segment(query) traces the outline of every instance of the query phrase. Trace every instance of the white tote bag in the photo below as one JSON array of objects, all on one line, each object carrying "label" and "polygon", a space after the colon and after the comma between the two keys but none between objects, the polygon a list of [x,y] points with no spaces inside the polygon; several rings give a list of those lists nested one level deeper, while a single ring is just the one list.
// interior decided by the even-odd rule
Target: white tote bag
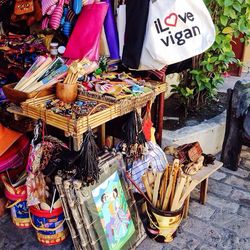
[{"label": "white tote bag", "polygon": [[124,45],[124,39],[126,23],[126,6],[124,3],[117,8],[117,26],[119,42],[119,49],[120,57],[122,58],[123,49]]},{"label": "white tote bag", "polygon": [[151,70],[160,70],[166,66],[166,64],[161,63],[154,59],[149,52],[145,47],[143,47],[141,56],[140,60],[140,64],[138,69],[137,69],[138,71]]},{"label": "white tote bag", "polygon": [[203,1],[204,0],[151,0],[150,3],[149,13],[146,33],[142,52],[143,54],[147,50],[146,54],[142,56],[141,64],[142,66],[146,64],[145,58],[149,58],[148,52],[157,63],[159,65],[170,65],[184,60],[200,54],[208,49],[214,43],[215,37],[215,28],[211,17]]}]

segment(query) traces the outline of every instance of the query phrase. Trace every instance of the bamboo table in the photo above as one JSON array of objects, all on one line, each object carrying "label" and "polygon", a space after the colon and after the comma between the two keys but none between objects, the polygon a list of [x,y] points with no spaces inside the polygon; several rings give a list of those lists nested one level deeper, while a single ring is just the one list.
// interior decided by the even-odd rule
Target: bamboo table
[{"label": "bamboo table", "polygon": [[[155,98],[155,115],[153,118],[154,123],[156,126],[156,139],[159,145],[161,144],[163,125],[164,101],[164,95],[166,91],[167,87],[166,83],[157,83],[153,92],[153,96],[148,94],[143,95],[135,98],[127,99],[117,103],[112,104],[111,106],[104,110],[93,114],[87,117],[81,118],[79,122],[78,120],[73,121],[68,119],[64,117],[53,113],[49,111],[44,108],[38,111],[32,104],[36,102],[37,103],[44,101],[46,97],[26,100],[28,101],[22,103],[21,107],[14,105],[10,106],[7,110],[8,112],[13,113],[15,117],[19,116],[23,116],[35,119],[41,119],[47,124],[57,128],[64,131],[65,135],[73,137],[74,151],[79,151],[80,150],[83,138],[83,135],[87,130],[89,126],[93,129],[98,128],[99,130],[99,136],[102,146],[105,142],[105,126],[106,122],[110,121],[116,118],[131,112],[136,108],[140,108],[144,107],[149,100],[154,101]],[[52,95],[47,98],[52,98],[55,96]],[[97,118],[101,116],[101,119]]]},{"label": "bamboo table", "polygon": [[[190,193],[197,185],[201,184],[200,189],[200,203],[204,205],[205,204],[207,199],[208,181],[209,177],[220,168],[223,166],[223,163],[218,161],[215,161],[214,165],[210,164],[207,166],[205,166],[199,171],[194,175],[192,176],[192,180],[190,186]],[[189,207],[190,195],[186,198],[184,210],[184,218],[186,218],[188,214]]]}]

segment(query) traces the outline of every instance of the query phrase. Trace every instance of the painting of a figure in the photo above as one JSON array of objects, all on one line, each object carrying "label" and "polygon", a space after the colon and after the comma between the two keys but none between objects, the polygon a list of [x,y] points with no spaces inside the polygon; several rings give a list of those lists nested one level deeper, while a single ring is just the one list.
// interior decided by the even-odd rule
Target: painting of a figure
[{"label": "painting of a figure", "polygon": [[111,176],[95,189],[92,192],[95,204],[105,233],[109,249],[113,250],[117,250],[121,249],[124,244],[128,241],[135,231],[134,225],[131,216],[126,199],[124,195],[121,183],[117,172],[114,172]]}]

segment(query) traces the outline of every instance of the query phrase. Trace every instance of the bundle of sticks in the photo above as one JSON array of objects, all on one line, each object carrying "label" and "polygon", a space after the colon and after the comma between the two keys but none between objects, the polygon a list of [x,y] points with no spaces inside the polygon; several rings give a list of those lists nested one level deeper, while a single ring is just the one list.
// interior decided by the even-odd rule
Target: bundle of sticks
[{"label": "bundle of sticks", "polygon": [[86,75],[92,73],[96,68],[97,70],[98,66],[96,62],[92,62],[85,58],[81,60],[76,60],[72,62],[68,70],[68,73],[63,83],[66,84],[75,84],[80,76]]},{"label": "bundle of sticks", "polygon": [[[86,185],[83,181],[74,177],[71,173],[67,174],[63,171],[59,171],[55,178],[55,182],[56,186],[61,198],[66,221],[69,228],[74,246],[76,250],[98,250],[102,249],[99,241],[107,236],[98,237],[96,230],[97,219],[92,217],[87,206],[88,201],[91,199],[91,187]],[[117,156],[112,153],[110,154],[108,152],[98,158],[100,162],[100,172],[103,173],[109,171],[103,168],[109,168],[109,163],[111,163],[117,159]]]},{"label": "bundle of sticks", "polygon": [[142,181],[144,185],[146,190],[147,196],[153,207],[165,211],[175,211],[181,208],[191,191],[191,186],[192,182],[190,176],[185,174],[182,169],[180,163],[178,159],[173,161],[173,165],[167,165],[165,170],[162,172],[156,172],[149,170],[146,171],[142,177]]}]

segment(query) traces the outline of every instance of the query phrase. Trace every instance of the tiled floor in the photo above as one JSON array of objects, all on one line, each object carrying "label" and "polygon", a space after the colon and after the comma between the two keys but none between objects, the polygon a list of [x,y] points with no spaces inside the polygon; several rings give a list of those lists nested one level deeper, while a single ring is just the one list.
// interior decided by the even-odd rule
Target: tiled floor
[{"label": "tiled floor", "polygon": [[224,84],[220,86],[218,86],[218,92],[222,92],[226,93],[228,88],[232,88],[232,90],[234,86],[237,81],[242,80],[250,81],[250,72],[244,72],[246,73],[241,73],[243,74],[239,77],[234,76],[226,77],[224,80]]}]

